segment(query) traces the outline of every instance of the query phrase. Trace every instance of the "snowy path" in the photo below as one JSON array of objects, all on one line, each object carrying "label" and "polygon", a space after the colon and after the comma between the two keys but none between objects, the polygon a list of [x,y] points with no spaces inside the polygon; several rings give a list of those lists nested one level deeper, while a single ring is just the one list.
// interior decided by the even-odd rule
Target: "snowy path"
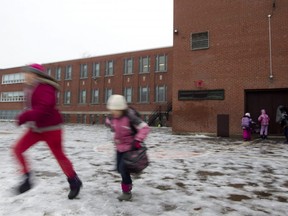
[{"label": "snowy path", "polygon": [[151,216],[155,215],[172,216],[207,216],[228,215],[232,216],[249,215],[266,216],[271,215],[286,216],[288,208],[288,145],[284,145],[272,140],[260,143],[244,143],[240,140],[188,135],[184,136],[172,135],[169,128],[153,128],[146,142],[148,147],[151,164],[140,176],[134,176],[133,202],[119,202],[116,198],[120,191],[120,175],[114,171],[114,151],[111,132],[102,126],[94,126],[72,125],[65,126],[65,145],[66,153],[72,161],[79,175],[83,179],[84,186],[77,200],[67,200],[68,186],[65,178],[53,157],[45,145],[41,142],[26,153],[34,171],[35,188],[21,195],[15,196],[11,190],[20,180],[17,174],[17,165],[11,155],[10,148],[23,130],[15,127],[12,123],[6,123],[0,122],[0,167],[1,171],[0,178],[0,216],[66,216],[70,215],[93,216]]}]

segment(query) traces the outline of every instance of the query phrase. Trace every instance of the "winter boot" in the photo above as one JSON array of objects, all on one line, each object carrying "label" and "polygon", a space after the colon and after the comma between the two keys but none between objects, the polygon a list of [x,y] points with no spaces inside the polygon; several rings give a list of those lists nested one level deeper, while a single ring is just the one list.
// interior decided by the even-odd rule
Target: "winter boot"
[{"label": "winter boot", "polygon": [[20,185],[17,190],[19,191],[16,191],[20,194],[21,194],[31,189],[32,187],[31,181],[30,178],[30,173],[26,173],[24,176],[24,180]]},{"label": "winter boot", "polygon": [[80,190],[81,186],[82,188],[82,183],[78,176],[77,175],[76,173],[75,176],[72,178],[68,178],[68,181],[70,185],[70,191],[68,195],[69,200],[70,199],[73,199],[79,194]]},{"label": "winter boot", "polygon": [[132,199],[132,194],[131,192],[132,188],[132,184],[126,184],[122,183],[121,185],[122,189],[122,194],[116,198],[120,201],[128,201]]}]

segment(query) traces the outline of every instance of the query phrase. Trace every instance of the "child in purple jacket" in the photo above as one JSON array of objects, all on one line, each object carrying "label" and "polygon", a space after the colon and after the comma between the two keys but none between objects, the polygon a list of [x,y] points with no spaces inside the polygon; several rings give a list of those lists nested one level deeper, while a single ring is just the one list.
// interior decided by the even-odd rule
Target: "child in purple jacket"
[{"label": "child in purple jacket", "polygon": [[246,141],[250,141],[251,139],[251,130],[252,120],[250,116],[250,113],[245,113],[245,114],[242,118],[241,122],[241,126],[243,131],[243,140]]},{"label": "child in purple jacket", "polygon": [[[123,159],[124,153],[132,149],[133,144],[135,148],[140,148],[143,141],[147,136],[150,130],[148,125],[140,118],[136,115],[134,110],[128,108],[125,98],[121,95],[113,95],[108,98],[107,104],[107,109],[113,114],[111,119],[106,118],[106,125],[110,126],[114,132],[114,140],[116,147],[117,155],[117,170],[120,174],[122,178],[121,186],[122,190],[122,194],[118,198],[119,201],[126,201],[131,200],[132,196],[131,189],[132,191],[132,181],[130,173],[125,166]],[[136,128],[135,132],[131,126],[131,124]]]}]

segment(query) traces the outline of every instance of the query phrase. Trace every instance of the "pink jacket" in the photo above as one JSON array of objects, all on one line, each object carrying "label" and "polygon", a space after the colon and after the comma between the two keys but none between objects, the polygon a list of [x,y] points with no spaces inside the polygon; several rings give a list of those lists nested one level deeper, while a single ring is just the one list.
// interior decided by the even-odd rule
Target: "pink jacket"
[{"label": "pink jacket", "polygon": [[265,126],[263,125],[269,125],[270,118],[269,117],[266,113],[265,110],[261,110],[261,114],[258,118],[258,120],[261,124],[261,125]]},{"label": "pink jacket", "polygon": [[27,100],[31,103],[30,108],[24,111],[17,117],[18,122],[19,126],[28,122],[32,122],[33,128],[37,131],[41,132],[42,131],[60,128],[60,126],[63,121],[60,113],[56,108],[56,90],[57,84],[49,80],[43,79],[32,89],[32,92]]},{"label": "pink jacket", "polygon": [[[111,122],[105,122],[109,124],[115,133],[114,135],[114,139],[116,146],[117,151],[120,152],[125,152],[131,150],[134,139],[141,142],[145,141],[144,140],[147,136],[150,130],[148,124],[143,121],[138,117],[136,116],[129,117],[125,115],[119,118],[113,118],[109,121]],[[131,126],[132,123],[137,130],[137,132],[134,136]]]}]

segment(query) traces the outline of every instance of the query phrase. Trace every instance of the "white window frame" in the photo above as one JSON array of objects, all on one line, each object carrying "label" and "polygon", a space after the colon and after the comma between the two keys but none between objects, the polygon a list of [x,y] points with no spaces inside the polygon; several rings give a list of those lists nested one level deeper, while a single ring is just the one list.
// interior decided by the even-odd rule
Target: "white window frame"
[{"label": "white window frame", "polygon": [[145,56],[147,57],[140,57],[139,60],[139,73],[149,73],[150,71],[150,56]]},{"label": "white window frame", "polygon": [[132,103],[133,97],[133,88],[131,87],[126,87],[124,90],[124,96],[126,100],[127,103]]},{"label": "white window frame", "polygon": [[[149,103],[149,87],[147,86],[143,87],[139,87],[139,103]],[[144,101],[143,98],[143,97],[145,97]]]},{"label": "white window frame", "polygon": [[168,64],[168,56],[165,54],[161,55],[157,55],[156,57],[155,66],[155,72],[167,72]]}]

